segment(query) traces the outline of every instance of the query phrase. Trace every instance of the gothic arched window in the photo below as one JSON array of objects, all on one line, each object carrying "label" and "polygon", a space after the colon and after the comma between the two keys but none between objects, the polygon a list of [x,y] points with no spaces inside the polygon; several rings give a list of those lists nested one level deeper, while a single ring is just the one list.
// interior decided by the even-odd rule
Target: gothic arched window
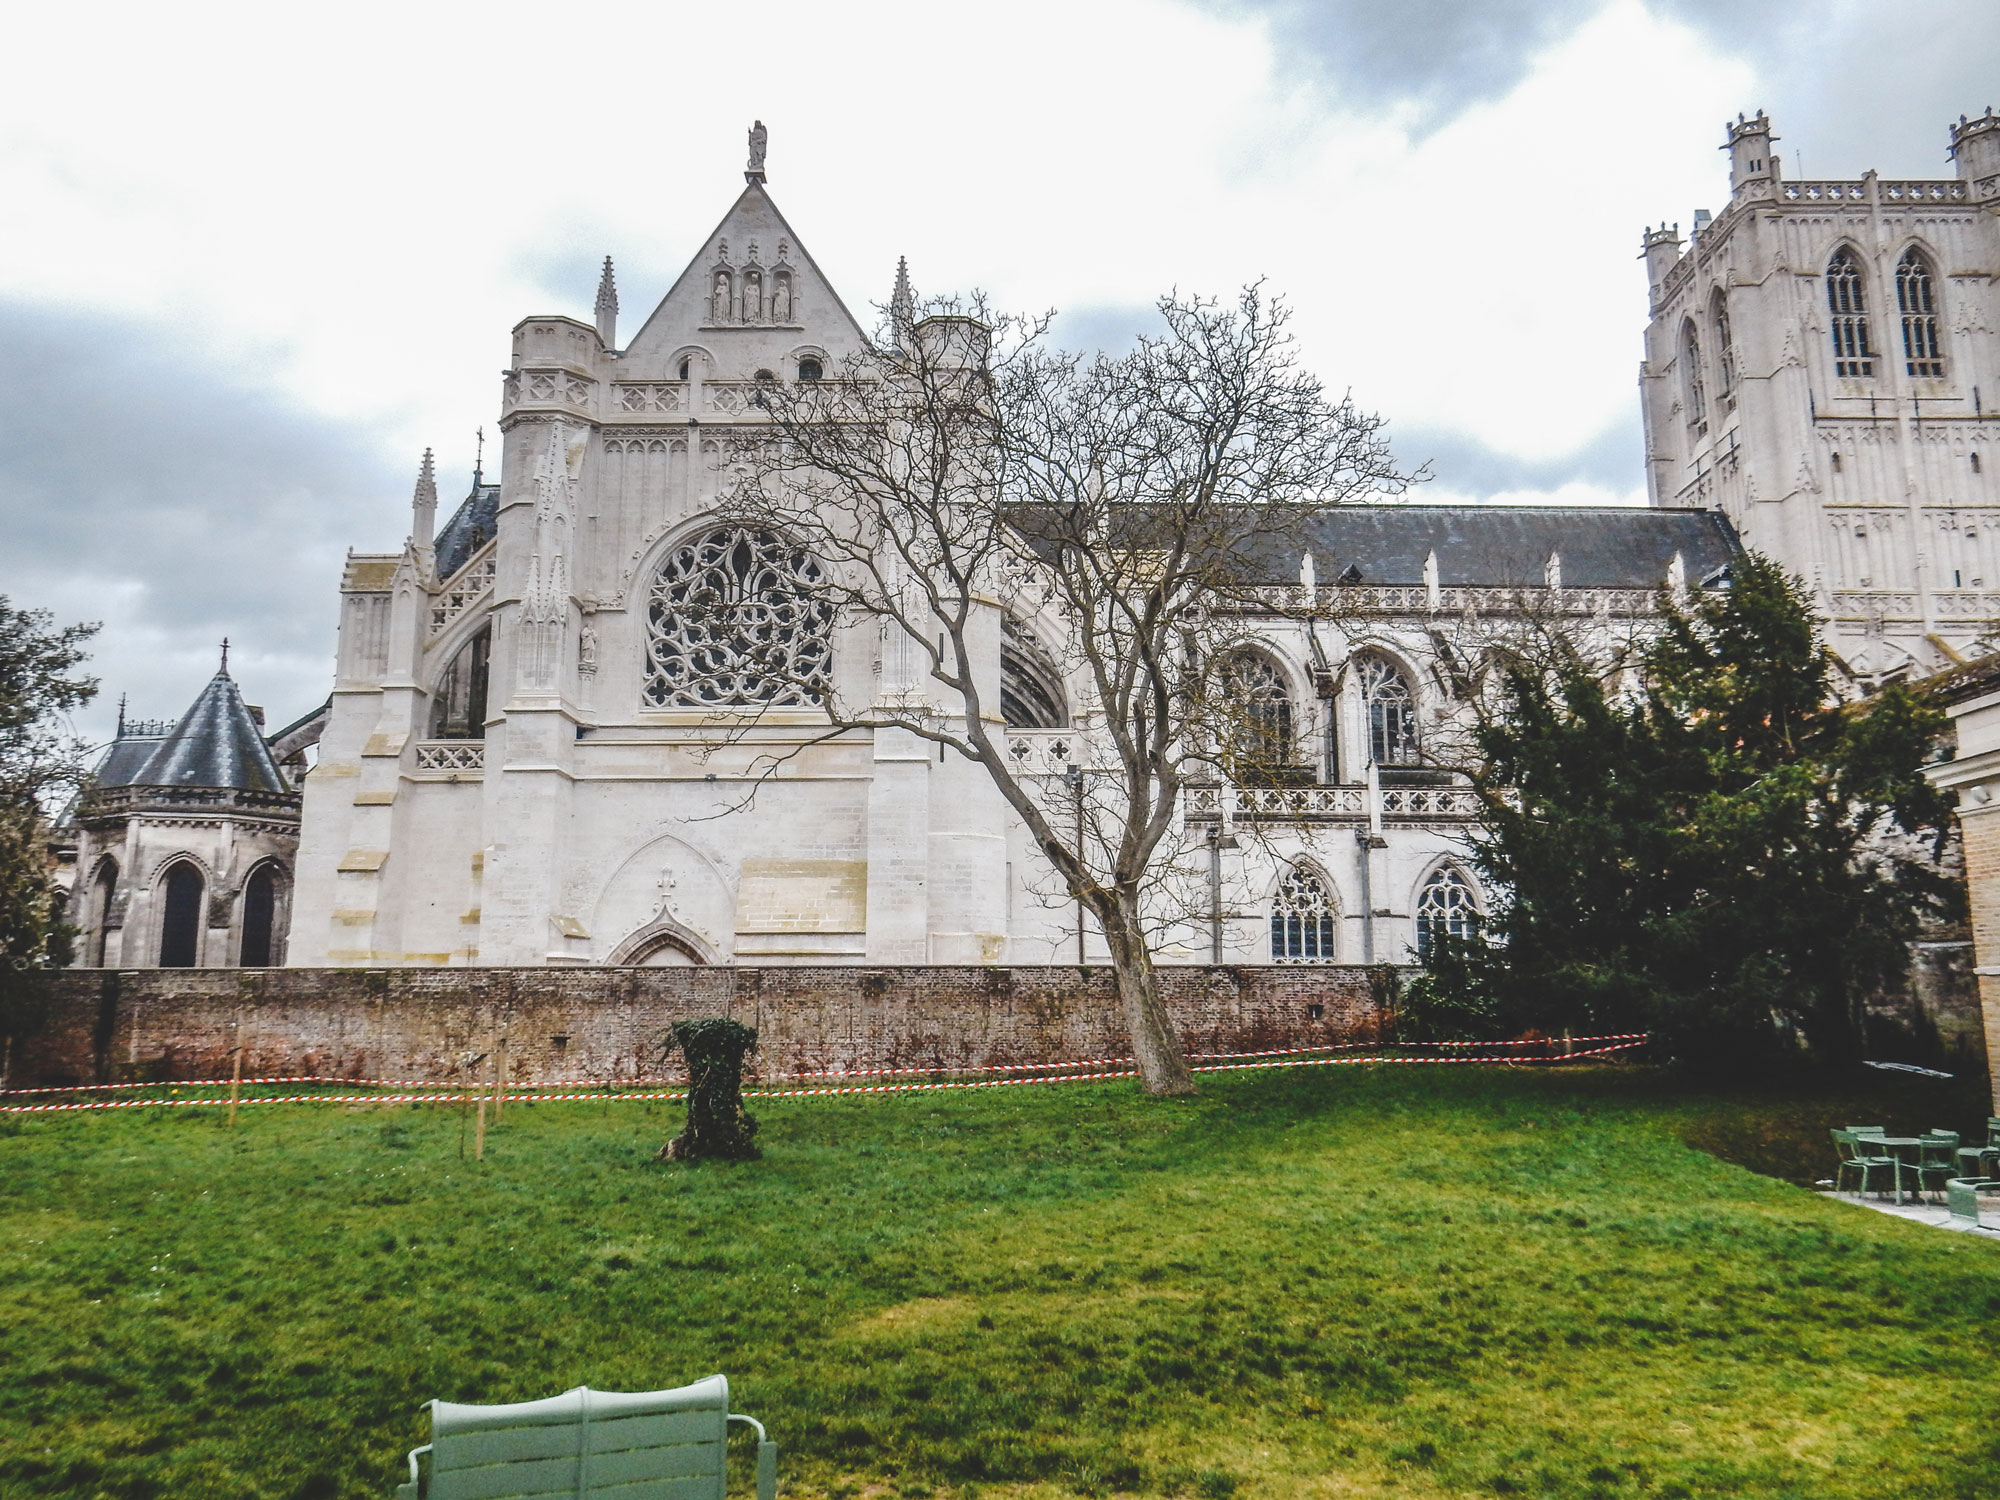
[{"label": "gothic arched window", "polygon": [[1475,893],[1468,879],[1454,866],[1445,866],[1433,873],[1421,889],[1416,906],[1417,951],[1420,959],[1427,959],[1439,938],[1468,938],[1478,929],[1479,913]]},{"label": "gothic arched window", "polygon": [[1227,767],[1231,776],[1241,783],[1268,779],[1276,771],[1291,764],[1294,742],[1292,701],[1281,673],[1269,659],[1253,651],[1236,651],[1225,663],[1225,701],[1229,712]]},{"label": "gothic arched window", "polygon": [[1323,879],[1307,865],[1295,865],[1286,873],[1273,900],[1271,919],[1271,956],[1274,963],[1331,963],[1337,961],[1336,909]]},{"label": "gothic arched window", "polygon": [[820,381],[823,377],[823,363],[816,357],[803,357],[798,362],[798,380],[802,383],[811,383]]},{"label": "gothic arched window", "polygon": [[768,531],[726,527],[713,530],[671,552],[653,582],[649,607],[644,702],[655,707],[757,707],[818,704],[830,684],[832,607],[818,593],[824,576],[816,560]]},{"label": "gothic arched window", "polygon": [[1733,334],[1725,297],[1719,288],[1711,301],[1711,320],[1716,344],[1718,385],[1718,398],[1721,408],[1725,413],[1733,409],[1735,400],[1736,370],[1736,355],[1733,344]]},{"label": "gothic arched window", "polygon": [[1060,671],[1039,639],[1011,616],[1003,616],[1001,658],[1001,713],[1006,727],[1020,729],[1053,729],[1067,727],[1068,717]]},{"label": "gothic arched window", "polygon": [[1873,373],[1873,355],[1866,312],[1865,286],[1859,262],[1850,247],[1841,247],[1829,262],[1826,278],[1831,334],[1834,350],[1836,374],[1842,377],[1871,377]]},{"label": "gothic arched window", "polygon": [[1684,323],[1682,333],[1682,350],[1684,397],[1687,421],[1692,426],[1705,431],[1707,418],[1705,386],[1699,336],[1692,319]]},{"label": "gothic arched window", "polygon": [[1945,372],[1939,337],[1934,280],[1929,262],[1922,252],[1913,246],[1900,258],[1895,275],[1907,374],[1915,378],[1941,378]]},{"label": "gothic arched window", "polygon": [[163,912],[158,966],[163,968],[198,967],[205,885],[201,872],[192,864],[182,859],[171,867],[161,888]]},{"label": "gothic arched window", "polygon": [[1360,663],[1358,675],[1368,720],[1370,758],[1374,764],[1394,766],[1414,764],[1418,757],[1415,701],[1406,678],[1389,662],[1371,658]]},{"label": "gothic arched window", "polygon": [[93,966],[104,967],[107,955],[110,920],[114,906],[119,870],[116,860],[106,859],[100,865],[93,883],[89,918],[94,934],[92,946]]},{"label": "gothic arched window", "polygon": [[487,715],[491,629],[485,626],[461,646],[440,675],[433,696],[430,733],[432,739],[483,739]]},{"label": "gothic arched window", "polygon": [[248,969],[273,966],[275,924],[278,890],[278,873],[273,865],[266,863],[257,867],[245,886],[239,965]]}]

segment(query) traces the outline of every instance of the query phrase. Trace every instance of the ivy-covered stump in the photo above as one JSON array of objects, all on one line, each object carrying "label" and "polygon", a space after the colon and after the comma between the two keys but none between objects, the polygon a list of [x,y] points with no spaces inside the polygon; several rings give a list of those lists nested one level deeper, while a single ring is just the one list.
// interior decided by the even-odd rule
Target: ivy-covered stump
[{"label": "ivy-covered stump", "polygon": [[759,1125],[745,1110],[741,1096],[743,1057],[757,1042],[757,1030],[729,1018],[705,1018],[673,1023],[669,1030],[663,1056],[670,1056],[677,1048],[687,1060],[689,1079],[686,1126],[681,1134],[667,1141],[658,1154],[660,1160],[720,1159],[747,1160],[762,1156],[753,1141]]}]

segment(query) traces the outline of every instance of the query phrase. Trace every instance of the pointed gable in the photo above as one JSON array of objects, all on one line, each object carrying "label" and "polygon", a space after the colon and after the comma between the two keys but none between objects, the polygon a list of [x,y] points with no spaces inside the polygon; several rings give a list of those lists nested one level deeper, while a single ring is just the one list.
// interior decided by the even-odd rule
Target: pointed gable
[{"label": "pointed gable", "polygon": [[752,179],[619,358],[624,378],[674,379],[681,357],[694,350],[707,352],[706,378],[744,381],[763,368],[788,378],[787,362],[807,350],[837,361],[868,348],[867,335],[804,247],[759,180]]},{"label": "pointed gable", "polygon": [[224,672],[218,672],[135,776],[134,784],[153,786],[217,787],[281,793],[289,790],[234,681]]}]

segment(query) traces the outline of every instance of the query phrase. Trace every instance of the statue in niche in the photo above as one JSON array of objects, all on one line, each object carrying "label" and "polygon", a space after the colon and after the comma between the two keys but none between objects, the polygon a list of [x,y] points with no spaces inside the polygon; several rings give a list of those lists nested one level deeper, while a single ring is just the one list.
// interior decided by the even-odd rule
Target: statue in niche
[{"label": "statue in niche", "polygon": [[579,670],[584,675],[594,675],[597,669],[598,639],[597,634],[592,626],[587,623],[582,626],[579,641]]},{"label": "statue in niche", "polygon": [[742,314],[744,322],[755,321],[761,316],[761,279],[753,273],[747,277],[744,284]]},{"label": "statue in niche", "polygon": [[713,321],[720,323],[728,321],[730,313],[730,279],[727,272],[718,272],[716,276],[713,303]]},{"label": "statue in niche", "polygon": [[762,121],[754,121],[748,136],[748,158],[746,170],[755,173],[762,173],[765,168],[765,161],[768,133]]},{"label": "statue in niche", "polygon": [[773,321],[781,324],[790,322],[792,314],[790,278],[782,275],[775,279],[772,296],[772,315]]}]

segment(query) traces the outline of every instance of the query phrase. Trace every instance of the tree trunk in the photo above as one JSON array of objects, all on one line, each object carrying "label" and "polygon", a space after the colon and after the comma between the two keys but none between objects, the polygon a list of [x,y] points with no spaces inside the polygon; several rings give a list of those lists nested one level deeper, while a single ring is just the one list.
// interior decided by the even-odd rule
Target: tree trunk
[{"label": "tree trunk", "polygon": [[1142,1086],[1149,1095],[1184,1098],[1197,1092],[1177,1031],[1161,999],[1158,975],[1135,912],[1121,899],[1108,915],[1099,914],[1110,951],[1115,977]]}]

